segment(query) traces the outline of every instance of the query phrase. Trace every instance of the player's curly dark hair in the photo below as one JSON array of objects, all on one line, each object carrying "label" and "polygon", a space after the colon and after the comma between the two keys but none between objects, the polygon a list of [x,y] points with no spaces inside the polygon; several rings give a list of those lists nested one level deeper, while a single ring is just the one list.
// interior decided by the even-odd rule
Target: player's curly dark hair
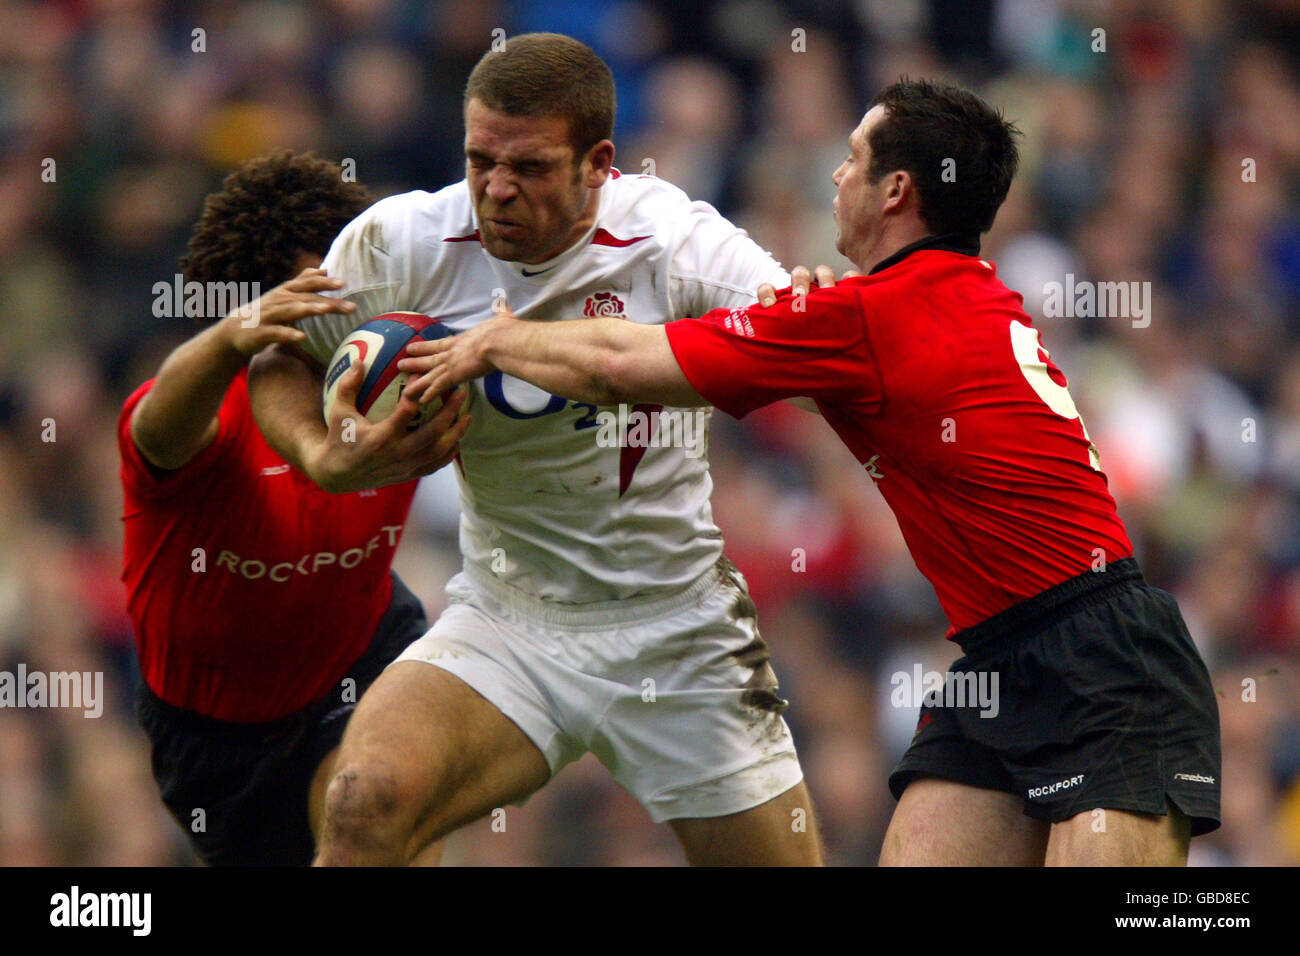
[{"label": "player's curly dark hair", "polygon": [[345,181],[341,166],[313,154],[280,150],[246,161],[224,178],[221,190],[209,195],[188,243],[188,251],[179,261],[187,282],[258,282],[264,292],[292,277],[297,258],[302,251],[324,256],[338,233],[374,201],[360,183]]},{"label": "player's curly dark hair", "polygon": [[890,171],[907,170],[916,182],[921,216],[934,234],[955,233],[977,236],[988,231],[1017,171],[1019,130],[979,96],[959,87],[944,83],[904,78],[880,91],[867,106],[884,105],[887,115],[870,131],[869,142],[872,158],[868,179],[874,183]]}]

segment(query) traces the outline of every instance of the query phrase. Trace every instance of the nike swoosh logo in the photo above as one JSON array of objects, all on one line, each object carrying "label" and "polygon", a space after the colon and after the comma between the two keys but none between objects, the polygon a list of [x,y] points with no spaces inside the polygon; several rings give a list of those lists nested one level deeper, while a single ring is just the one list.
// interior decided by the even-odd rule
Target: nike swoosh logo
[{"label": "nike swoosh logo", "polygon": [[527,270],[521,268],[521,274],[525,277],[533,277],[544,273],[550,271],[556,267],[553,266],[543,270],[539,270],[535,272],[530,272]]}]

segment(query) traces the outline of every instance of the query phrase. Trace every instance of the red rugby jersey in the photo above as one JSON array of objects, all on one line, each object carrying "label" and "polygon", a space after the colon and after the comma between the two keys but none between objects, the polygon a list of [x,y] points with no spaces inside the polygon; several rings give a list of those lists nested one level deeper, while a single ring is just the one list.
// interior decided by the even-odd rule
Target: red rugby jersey
[{"label": "red rugby jersey", "polygon": [[934,247],[933,240],[863,276],[809,294],[802,312],[787,290],[772,307],[720,310],[667,325],[668,340],[688,380],[709,402],[737,417],[777,399],[808,395],[869,474],[892,509],[915,562],[934,587],[952,628],[949,636],[1091,568],[1100,555],[1108,562],[1131,556],[1133,549],[1059,368],[1052,363],[1022,307],[1022,298],[1000,282],[992,265],[974,255]]},{"label": "red rugby jersey", "polygon": [[393,594],[390,566],[414,494],[415,482],[343,495],[328,494],[278,456],[265,441],[252,418],[245,370],[231,383],[219,412],[219,432],[213,443],[183,467],[170,473],[153,469],[136,448],[128,430],[131,414],[153,383],[147,381],[127,399],[117,425],[125,500],[123,574],[141,667],[149,687],[167,703],[226,721],[253,723],[280,718],[330,693],[366,648]]}]

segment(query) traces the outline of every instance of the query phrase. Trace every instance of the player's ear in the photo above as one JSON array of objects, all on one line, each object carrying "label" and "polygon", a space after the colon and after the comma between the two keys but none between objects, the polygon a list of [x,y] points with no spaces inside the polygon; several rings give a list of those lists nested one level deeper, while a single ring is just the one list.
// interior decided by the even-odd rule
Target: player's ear
[{"label": "player's ear", "polygon": [[587,152],[583,159],[584,179],[584,184],[590,188],[597,188],[603,185],[610,174],[613,164],[615,149],[613,142],[608,139],[604,139],[593,145]]},{"label": "player's ear", "polygon": [[915,185],[910,173],[905,170],[896,170],[888,175],[884,198],[883,212],[901,211],[902,207],[915,192]]}]

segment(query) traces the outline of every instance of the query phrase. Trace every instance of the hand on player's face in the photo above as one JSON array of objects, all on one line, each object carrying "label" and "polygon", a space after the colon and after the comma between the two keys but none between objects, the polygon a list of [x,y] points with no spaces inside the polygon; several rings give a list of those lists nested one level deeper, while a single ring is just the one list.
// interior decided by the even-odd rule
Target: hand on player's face
[{"label": "hand on player's face", "polygon": [[498,322],[519,320],[503,301],[492,318],[465,332],[431,341],[416,339],[409,343],[406,349],[407,357],[398,361],[398,370],[420,376],[410,381],[403,392],[403,400],[410,399],[426,405],[434,396],[456,386],[489,373],[494,368],[484,357],[483,346]]},{"label": "hand on player's face", "polygon": [[243,355],[250,356],[273,344],[280,343],[294,344],[305,339],[305,333],[288,325],[305,317],[327,313],[350,313],[356,309],[352,302],[319,294],[324,291],[340,289],[343,281],[328,276],[322,268],[307,268],[293,278],[276,287],[253,302],[231,312],[222,320],[221,330],[231,348]]},{"label": "hand on player's face", "polygon": [[433,419],[414,430],[407,429],[419,409],[415,402],[402,398],[391,415],[379,423],[370,423],[356,408],[356,398],[364,377],[362,366],[358,365],[343,376],[340,381],[330,418],[326,440],[313,473],[325,476],[323,487],[332,492],[341,493],[396,484],[422,477],[440,469],[456,457],[459,442],[470,424],[470,416],[459,415],[464,402],[464,390],[457,390]]},{"label": "hand on player's face", "polygon": [[[806,266],[797,266],[791,271],[793,296],[807,295],[812,287],[825,288],[833,286],[836,280],[833,270],[829,266],[820,265],[811,273]],[[760,305],[766,308],[774,304],[777,298],[774,286],[769,283],[764,283],[758,288],[757,295]],[[858,271],[850,269],[844,272],[839,278],[845,279],[861,275]]]}]

